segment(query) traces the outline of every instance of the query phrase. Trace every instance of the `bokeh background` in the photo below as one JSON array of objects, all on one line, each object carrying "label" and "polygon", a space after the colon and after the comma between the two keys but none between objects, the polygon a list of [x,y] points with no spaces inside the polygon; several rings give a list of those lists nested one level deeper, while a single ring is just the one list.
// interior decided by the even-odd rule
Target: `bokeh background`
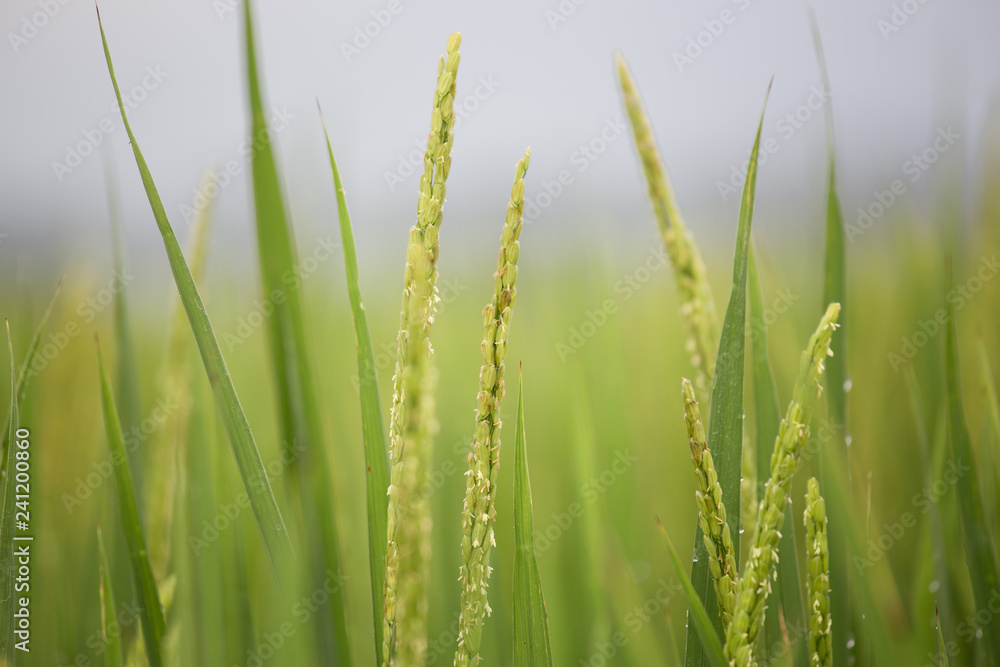
[{"label": "bokeh background", "polygon": [[[892,359],[945,301],[944,246],[955,247],[955,280],[965,281],[994,257],[1000,212],[999,6],[985,0],[807,3],[784,0],[715,0],[708,2],[517,1],[498,5],[420,0],[352,3],[255,1],[259,60],[288,203],[303,258],[339,242],[335,202],[316,101],[321,103],[348,192],[387,415],[406,232],[413,225],[419,176],[410,161],[426,138],[436,62],[451,31],[463,31],[455,152],[441,241],[441,308],[435,327],[441,430],[436,440],[435,551],[431,638],[442,646],[433,664],[450,664],[458,599],[459,517],[480,360],[481,310],[491,295],[493,265],[514,163],[531,146],[518,299],[508,361],[523,364],[536,529],[557,536],[539,556],[558,665],[599,664],[599,628],[621,628],[630,639],[607,664],[670,664],[685,621],[679,595],[637,614],[673,578],[652,519],[657,513],[685,553],[693,538],[695,507],[678,390],[681,376],[691,374],[670,267],[636,273],[662,247],[614,76],[613,54],[620,49],[637,78],[686,219],[707,261],[720,311],[727,298],[742,175],[768,82],[775,77],[762,131],[775,147],[761,162],[754,230],[764,281],[764,301],[776,310],[769,331],[781,399],[788,400],[800,350],[820,315],[826,182],[825,113],[833,112],[841,199],[849,232],[852,487],[860,514],[876,527],[908,511],[924,485],[916,423],[943,440],[941,335],[931,337],[913,359],[928,409],[915,422],[906,398],[904,376]],[[107,454],[90,333],[97,330],[113,347],[112,306],[124,281],[139,368],[139,414],[149,416],[165,395],[163,363],[176,292],[112,93],[92,3],[9,0],[0,7],[0,201],[0,305],[11,322],[18,359],[61,275],[66,279],[49,331],[80,328],[35,377],[23,412],[34,433],[39,539],[35,565],[37,647],[25,665],[97,664],[101,654],[89,640],[100,627],[94,525],[115,525],[115,495],[109,482],[72,508],[65,499]],[[232,334],[255,309],[260,289],[248,163],[240,149],[249,132],[242,34],[242,4],[231,0],[161,3],[104,1],[100,5],[120,84],[133,97],[130,119],[182,244],[203,173],[235,161],[239,172],[211,198],[212,226],[203,292],[218,335]],[[356,664],[372,663],[360,418],[353,337],[339,248],[306,279],[307,317],[322,404],[346,574]],[[924,521],[866,571],[886,625],[905,653],[899,664],[920,664],[929,642],[935,582],[923,566],[930,538]],[[970,422],[977,448],[991,449],[982,377],[997,365],[997,286],[986,279],[959,314]],[[244,343],[222,347],[266,461],[277,457],[277,429],[264,331],[258,328]],[[508,446],[502,456],[498,535],[485,655],[489,664],[509,664],[512,454]],[[241,520],[251,581],[267,581],[267,569],[250,516]],[[111,218],[115,210],[123,225],[127,279],[113,276]],[[823,89],[809,22],[813,10],[822,34],[832,87]],[[953,635],[972,598],[955,559]],[[950,544],[962,543],[951,489],[939,500]],[[626,453],[637,459],[595,494],[589,482]],[[600,539],[561,518],[573,502],[581,502]],[[262,633],[267,630],[269,596],[260,592],[246,601]],[[124,602],[132,591],[122,560],[117,589]],[[218,443],[218,431],[207,425],[191,443]],[[964,647],[957,664],[978,664],[979,649]],[[512,426],[516,383],[509,382],[505,415]],[[934,163],[915,170],[915,158],[934,148]],[[553,184],[564,169],[573,180],[556,194]],[[981,340],[994,362],[975,365]],[[616,287],[629,278],[639,286],[627,294]],[[122,628],[129,643],[136,638],[135,622]],[[287,477],[272,479],[281,499]],[[897,179],[905,192],[885,199]],[[616,312],[597,315],[608,298]]]}]

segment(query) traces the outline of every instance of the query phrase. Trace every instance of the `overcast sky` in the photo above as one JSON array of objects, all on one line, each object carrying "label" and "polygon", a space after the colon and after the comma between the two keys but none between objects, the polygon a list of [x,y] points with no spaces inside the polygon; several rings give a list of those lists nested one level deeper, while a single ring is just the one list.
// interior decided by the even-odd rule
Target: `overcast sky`
[{"label": "overcast sky", "polygon": [[[769,78],[776,77],[763,132],[776,148],[761,168],[759,211],[774,229],[821,210],[824,173],[824,125],[820,107],[829,93],[821,89],[807,11],[816,9],[829,65],[842,186],[849,219],[896,179],[905,179],[907,207],[917,207],[938,175],[932,169],[911,181],[906,161],[938,142],[967,167],[967,196],[976,188],[1000,84],[1000,5],[988,0],[846,0],[811,4],[793,0],[711,0],[707,2],[578,0],[490,3],[441,0],[369,0],[361,3],[257,0],[254,5],[265,92],[272,111],[282,172],[298,232],[329,224],[335,208],[315,99],[323,104],[363,250],[391,237],[400,252],[415,209],[417,178],[405,163],[426,138],[438,56],[452,30],[464,34],[456,103],[464,116],[457,130],[446,217],[459,244],[497,234],[517,157],[532,146],[527,199],[544,205],[536,223],[550,240],[581,230],[654,233],[635,154],[626,133],[613,70],[613,52],[623,51],[640,85],[682,205],[693,226],[732,234],[739,200],[719,190],[747,155]],[[117,111],[102,52],[94,6],[89,0],[5,0],[0,6],[0,115],[0,187],[3,245],[24,249],[44,240],[53,254],[107,245],[106,164],[116,173],[132,253],[156,250],[156,232]],[[214,200],[220,227],[231,230],[234,249],[253,243],[247,168],[239,147],[248,131],[240,4],[235,0],[103,0],[101,11],[120,83],[131,101],[130,119],[179,236],[203,169],[234,164],[237,172]],[[562,170],[570,170],[572,182],[550,200],[541,195]],[[102,146],[75,158],[98,139]]]}]

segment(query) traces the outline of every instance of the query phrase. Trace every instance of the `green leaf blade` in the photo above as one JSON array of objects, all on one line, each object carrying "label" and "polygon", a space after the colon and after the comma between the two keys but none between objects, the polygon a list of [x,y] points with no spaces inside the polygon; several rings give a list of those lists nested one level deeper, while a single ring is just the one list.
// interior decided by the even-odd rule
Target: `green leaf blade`
[{"label": "green leaf blade", "polygon": [[[948,418],[948,423],[953,455],[959,468],[965,467],[972,472],[956,487],[965,540],[966,556],[976,609],[988,608],[990,596],[998,589],[995,548],[989,526],[985,522],[980,485],[976,471],[976,464],[965,418],[960,376],[954,302],[948,298],[945,349]],[[1000,632],[995,628],[985,627],[983,631],[988,651],[994,661],[1000,659]],[[951,264],[949,259],[947,284],[949,291],[952,287]]]},{"label": "green leaf blade", "polygon": [[97,348],[102,408],[114,475],[114,480],[122,529],[128,547],[130,564],[135,588],[142,605],[140,617],[147,654],[151,667],[163,666],[162,646],[165,630],[163,611],[147,551],[136,500],[120,422],[111,387],[99,346]]},{"label": "green leaf blade", "polygon": [[97,531],[97,538],[99,554],[100,572],[99,590],[101,603],[101,625],[106,667],[122,667],[122,655],[120,641],[120,629],[118,625],[115,600],[103,535],[99,525]]},{"label": "green leaf blade", "polygon": [[[6,433],[9,445],[5,454],[4,466],[9,473],[3,475],[0,514],[0,573],[14,573],[14,504],[15,486],[13,482],[13,475],[9,474],[14,465],[14,446],[16,430],[19,419],[15,361],[9,323],[5,318],[11,378],[10,385],[11,389],[8,422]],[[0,593],[0,650],[0,654],[7,658],[16,665],[14,641],[14,617],[16,601],[14,576],[4,576]]]},{"label": "green leaf blade", "polygon": [[181,251],[149,169],[129,123],[114,70],[105,32],[98,12],[98,18],[106,60],[122,118],[151,208],[164,244],[169,264],[202,357],[205,368],[217,402],[223,415],[233,452],[238,464],[272,569],[279,580],[287,575],[284,564],[294,561],[290,540],[247,419],[238,397],[206,310],[190,270]]},{"label": "green leaf blade", "polygon": [[[767,477],[763,472],[770,470],[771,457],[779,430],[781,418],[777,388],[768,353],[768,342],[761,285],[755,255],[752,249],[749,256],[748,295],[751,322],[752,376],[755,409],[757,466],[759,481],[757,499],[762,502]],[[765,617],[764,645],[767,650],[784,639],[779,614],[784,618],[785,626],[792,628],[806,628],[804,600],[800,581],[793,512],[787,511],[785,515],[779,546],[777,578],[772,585],[777,603],[767,610]],[[793,646],[794,665],[806,665],[808,660],[806,643],[797,636]]]},{"label": "green leaf blade", "polygon": [[[842,330],[839,336],[834,337],[831,347],[833,355],[826,365],[825,380],[827,405],[831,420],[841,427],[827,446],[832,449],[830,457],[821,457],[819,463],[819,477],[825,488],[830,473],[824,469],[827,464],[837,465],[838,475],[846,479],[849,466],[846,438],[848,431],[847,394],[848,390],[847,343],[849,312],[847,292],[846,255],[844,224],[837,186],[832,108],[828,102],[825,114],[828,158],[828,182],[826,207],[824,288],[822,306],[834,302],[841,304],[840,324]],[[830,505],[829,543],[830,547],[830,579],[835,583],[831,588],[830,601],[832,622],[833,644],[840,649],[833,652],[834,667],[847,667],[851,653],[846,647],[851,636],[851,601],[849,581],[848,544],[845,527],[850,518],[837,503]],[[823,84],[826,90],[831,90],[823,48],[815,15],[810,13],[811,22],[817,59]]]},{"label": "green leaf blade", "polygon": [[[283,448],[291,458],[292,484],[300,498],[299,524],[306,538],[309,590],[324,587],[329,573],[343,574],[334,510],[332,486],[307,341],[303,304],[303,273],[300,268],[292,225],[286,210],[273,143],[264,110],[262,86],[258,65],[250,1],[244,3],[244,15],[246,68],[252,121],[251,138],[254,148],[251,164],[259,257],[264,298],[273,304],[273,313],[266,319],[272,366],[277,384],[277,396]],[[318,647],[326,663],[347,665],[351,662],[344,589],[338,585],[331,593],[331,602],[319,611]]]},{"label": "green leaf blade", "polygon": [[349,297],[355,330],[363,439],[366,467],[367,522],[375,645],[377,664],[382,664],[384,609],[383,602],[386,552],[387,548],[386,531],[388,504],[387,490],[389,481],[387,443],[380,399],[376,367],[367,318],[360,291],[358,265],[351,220],[345,193],[325,122],[323,126],[336,193]]},{"label": "green leaf blade", "polygon": [[940,667],[949,667],[948,655],[947,650],[947,645],[942,634],[940,616],[935,608],[935,619],[937,634],[939,662]]},{"label": "green leaf blade", "polygon": [[515,446],[514,515],[515,551],[514,566],[514,608],[513,621],[514,643],[514,667],[549,667],[553,665],[547,615],[534,548],[532,504],[526,450],[526,442],[523,409],[523,376],[519,380],[519,395],[516,426]]},{"label": "green leaf blade", "polygon": [[[760,141],[764,115],[762,111],[756,133],[741,201],[734,262],[732,290],[723,325],[715,369],[708,428],[708,444],[713,454],[728,515],[739,518],[742,469],[743,386],[748,260]],[[722,620],[713,590],[708,558],[700,525],[695,534],[695,553],[692,565],[691,580],[711,620],[718,636],[723,634]],[[702,667],[708,663],[698,630],[688,624],[685,667]],[[739,521],[733,521],[730,527],[735,554],[740,552]],[[770,90],[769,85],[764,104],[765,108]]]},{"label": "green leaf blade", "polygon": [[116,359],[116,388],[120,403],[119,408],[123,426],[126,432],[141,422],[141,406],[138,363],[131,329],[125,275],[126,256],[124,235],[117,203],[117,193],[111,168],[106,168],[108,206],[111,226],[112,253],[115,273],[122,280],[122,289],[115,295],[113,311]]},{"label": "green leaf blade", "polygon": [[[23,402],[31,379],[37,372],[33,368],[41,343],[42,337],[59,295],[64,281],[65,277],[61,278],[51,299],[35,331],[28,348],[24,362],[16,376],[16,383],[14,390],[18,402]],[[2,460],[0,470],[6,470],[6,446],[13,438],[10,428],[10,415],[8,421],[3,430],[2,437],[2,445],[0,449]]]},{"label": "green leaf blade", "polygon": [[[942,524],[941,506],[935,502],[930,509],[930,534],[931,546],[929,555],[935,578],[938,583],[937,600],[935,610],[938,623],[943,616],[946,623],[952,618],[951,605],[951,580],[946,557],[946,546]],[[944,448],[939,448],[932,452],[925,416],[925,405],[913,365],[908,364],[905,373],[909,400],[922,461],[923,483],[928,486],[932,485],[934,479],[938,479],[940,474],[938,459],[944,460],[939,454]]]},{"label": "green leaf blade", "polygon": [[681,585],[683,595],[690,611],[691,624],[699,635],[707,662],[712,667],[728,667],[721,641],[710,618],[683,565],[658,516],[656,521],[669,554],[671,561]]}]

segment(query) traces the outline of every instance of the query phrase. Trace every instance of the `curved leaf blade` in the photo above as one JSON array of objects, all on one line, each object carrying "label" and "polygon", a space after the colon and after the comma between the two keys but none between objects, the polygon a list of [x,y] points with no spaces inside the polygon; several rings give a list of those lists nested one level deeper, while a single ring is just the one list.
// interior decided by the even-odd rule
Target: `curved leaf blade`
[{"label": "curved leaf blade", "polygon": [[117,409],[99,345],[97,350],[102,408],[112,464],[122,530],[128,547],[130,564],[135,588],[141,603],[140,617],[147,654],[151,667],[159,667],[164,664],[162,654],[162,644],[165,632],[164,616],[147,550],[135,497],[133,483]]},{"label": "curved leaf blade", "polygon": [[372,344],[365,310],[360,293],[358,265],[350,215],[346,201],[346,196],[334,155],[327,128],[320,111],[336,193],[349,297],[355,330],[355,338],[358,362],[358,374],[362,419],[362,428],[366,467],[367,518],[375,644],[377,663],[382,664],[384,608],[383,599],[387,537],[386,529],[388,506],[387,488],[389,479],[387,445]]},{"label": "curved leaf blade", "polygon": [[[65,277],[62,276],[52,297],[34,333],[28,348],[24,362],[16,376],[17,380],[14,389],[18,402],[24,401],[29,381],[37,372],[32,368],[41,344],[41,339],[62,287]],[[9,428],[10,424],[8,416],[8,421],[3,430],[0,446],[1,457],[0,470],[6,469],[6,446],[12,438]]]},{"label": "curved leaf blade", "polygon": [[241,405],[200,294],[176,238],[148,167],[129,123],[114,69],[104,29],[98,11],[98,19],[106,60],[122,118],[151,208],[164,244],[173,275],[202,357],[205,368],[217,402],[223,415],[233,452],[238,464],[264,544],[272,570],[280,581],[289,575],[283,564],[294,561],[291,543],[246,416]]}]

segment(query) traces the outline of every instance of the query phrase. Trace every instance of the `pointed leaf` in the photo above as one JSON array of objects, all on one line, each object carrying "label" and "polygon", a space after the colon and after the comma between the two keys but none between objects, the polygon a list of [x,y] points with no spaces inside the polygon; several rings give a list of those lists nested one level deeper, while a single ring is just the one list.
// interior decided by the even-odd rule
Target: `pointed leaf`
[{"label": "pointed leaf", "polygon": [[162,607],[148,555],[133,487],[132,478],[117,410],[99,344],[97,348],[102,405],[106,431],[110,451],[122,530],[126,540],[135,590],[141,604],[140,617],[147,654],[151,667],[159,667],[163,664],[162,649],[165,627]]},{"label": "pointed leaf", "polygon": [[[742,469],[743,397],[748,257],[758,161],[758,153],[764,115],[762,111],[749,161],[744,189],[741,201],[734,262],[732,290],[723,325],[716,364],[707,437],[708,445],[712,452],[728,514],[739,518]],[[695,537],[695,555],[692,565],[691,580],[719,636],[723,634],[722,621],[712,583],[702,531],[698,525]],[[686,667],[703,667],[707,659],[697,630],[689,623],[687,634]],[[733,521],[730,527],[735,554],[740,552],[739,521]],[[765,109],[770,90],[769,84],[764,103]]]},{"label": "pointed leaf", "polygon": [[247,419],[238,397],[206,310],[189,268],[184,258],[149,170],[127,118],[120,90],[115,75],[105,33],[98,16],[106,60],[123,121],[155,220],[163,240],[170,266],[203,360],[217,402],[223,415],[233,452],[239,467],[273,572],[278,579],[289,576],[285,565],[293,560],[291,543]]},{"label": "pointed leaf", "polygon": [[355,329],[355,338],[358,362],[358,374],[361,403],[363,441],[365,453],[369,551],[373,613],[377,664],[382,664],[384,604],[383,599],[385,569],[387,512],[388,508],[388,461],[386,437],[381,407],[374,354],[365,311],[360,292],[358,266],[351,221],[345,194],[325,123],[323,126],[336,193],[349,296]]},{"label": "pointed leaf", "polygon": [[940,660],[939,667],[949,667],[948,655],[946,648],[947,647],[941,629],[941,625],[940,616],[935,608],[935,616],[938,645],[938,653]]},{"label": "pointed leaf", "polygon": [[122,663],[120,639],[120,626],[117,619],[115,600],[103,535],[99,525],[97,531],[97,537],[100,567],[100,583],[99,587],[101,603],[101,628],[104,645],[105,663],[106,667],[121,667]]},{"label": "pointed leaf", "polygon": [[[15,389],[17,401],[23,402],[30,379],[38,373],[32,368],[39,350],[43,333],[50,317],[64,281],[62,276],[34,334],[28,348],[24,362],[16,375],[17,379]],[[11,439],[10,426],[9,420],[2,432],[2,446],[0,446],[0,471],[6,470],[6,446]]]},{"label": "pointed leaf", "polygon": [[[827,403],[831,421],[841,427],[827,445],[833,451],[832,462],[840,468],[842,476],[848,469],[848,453],[845,439],[848,433],[847,412],[848,371],[847,342],[849,315],[847,292],[845,238],[842,212],[837,189],[832,108],[827,101],[826,120],[828,155],[828,177],[826,231],[826,250],[823,299],[821,306],[835,301],[841,304],[840,324],[843,330],[832,342],[833,357],[827,363],[825,377]],[[844,531],[849,517],[838,513],[840,508],[835,504],[830,506],[829,555],[831,581],[847,583],[849,575],[847,545]],[[833,585],[830,597],[833,639],[834,646],[846,647],[851,636],[851,608],[850,585]],[[814,14],[810,13],[817,58],[824,88],[829,91],[830,85],[819,30]],[[834,667],[846,667],[849,663],[850,651],[838,650],[833,653]],[[827,475],[824,469],[826,456],[819,459],[819,477],[825,487]]]},{"label": "pointed leaf", "polygon": [[725,658],[721,641],[708,614],[692,584],[675,549],[658,517],[656,521],[670,557],[671,561],[681,585],[681,589],[689,608],[689,616],[695,631],[699,634],[705,653],[707,663],[713,667],[726,667],[728,664]]},{"label": "pointed leaf", "polygon": [[514,667],[549,667],[553,665],[547,616],[534,548],[532,505],[526,450],[526,443],[523,410],[523,375],[519,380],[519,395],[515,437],[514,524],[515,546],[514,571],[514,610],[513,619],[514,641]]},{"label": "pointed leaf", "polygon": [[[292,225],[287,215],[274,150],[264,109],[262,89],[257,62],[251,3],[247,0],[244,4],[245,52],[251,114],[252,170],[258,247],[264,298],[272,304],[273,311],[266,320],[271,361],[276,381],[282,443],[291,461],[291,484],[299,496],[300,523],[307,542],[308,587],[314,589],[325,587],[329,573],[342,574],[342,569],[330,475],[312,372],[313,366],[309,358],[303,309],[303,274],[298,259]],[[350,664],[349,640],[343,587],[337,586],[330,592],[331,602],[318,610],[318,640],[325,664]]]}]

